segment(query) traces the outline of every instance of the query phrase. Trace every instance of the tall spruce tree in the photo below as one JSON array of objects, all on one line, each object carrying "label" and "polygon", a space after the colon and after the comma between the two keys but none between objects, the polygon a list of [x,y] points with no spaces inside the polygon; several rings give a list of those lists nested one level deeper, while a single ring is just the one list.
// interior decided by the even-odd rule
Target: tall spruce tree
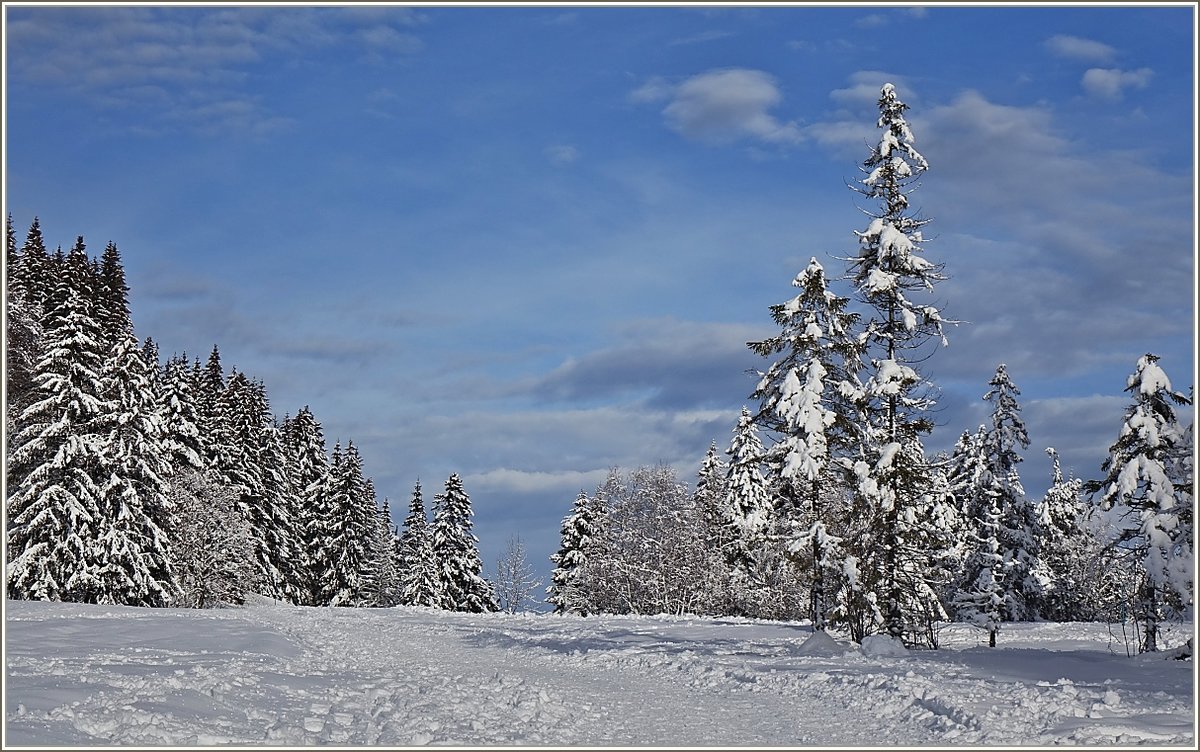
[{"label": "tall spruce tree", "polygon": [[103,595],[95,544],[104,525],[101,486],[95,475],[105,462],[105,438],[98,434],[98,420],[111,408],[102,395],[103,334],[92,314],[91,301],[79,291],[83,285],[65,270],[51,299],[58,301],[48,316],[41,358],[34,369],[32,402],[17,416],[7,471],[7,581],[9,598],[98,602]]},{"label": "tall spruce tree", "polygon": [[282,438],[288,462],[289,485],[296,499],[296,526],[299,561],[298,572],[301,582],[302,602],[309,605],[323,605],[324,574],[332,570],[332,559],[329,541],[332,534],[334,518],[327,493],[329,487],[331,470],[322,428],[307,404],[283,425]]},{"label": "tall spruce tree", "polygon": [[1025,493],[1019,477],[1018,465],[1022,460],[1017,448],[1028,448],[1029,441],[1017,398],[1020,392],[1009,376],[1005,364],[1000,364],[989,383],[991,388],[982,398],[992,404],[991,426],[984,439],[984,448],[989,466],[991,482],[994,486],[1001,517],[999,539],[1003,559],[1007,562],[1006,576],[1010,600],[1007,609],[1006,617],[1013,620],[1030,620],[1036,616],[1038,600],[1045,584],[1045,574],[1036,546],[1034,508]]},{"label": "tall spruce tree", "polygon": [[329,544],[331,569],[327,584],[329,595],[327,602],[333,606],[362,606],[370,604],[370,580],[374,574],[375,560],[373,556],[372,543],[378,521],[378,514],[374,497],[364,476],[361,457],[356,446],[350,440],[344,451],[335,446],[339,459],[331,469],[330,509],[332,514],[331,537]]},{"label": "tall spruce tree", "polygon": [[103,463],[98,474],[103,525],[95,542],[105,602],[129,605],[164,606],[176,599],[177,584],[171,569],[170,543],[164,529],[168,524],[164,487],[171,468],[165,450],[162,423],[150,377],[156,367],[146,363],[128,322],[121,332],[109,333],[118,338],[101,372],[102,394],[109,408],[96,423],[104,446]]},{"label": "tall spruce tree", "polygon": [[443,601],[442,586],[439,569],[434,558],[432,535],[428,522],[421,486],[418,479],[413,490],[408,513],[404,521],[399,541],[399,549],[401,560],[401,587],[400,602],[405,605],[427,607],[440,607]]},{"label": "tall spruce tree", "polygon": [[856,581],[862,603],[876,603],[887,634],[899,639],[906,631],[905,601],[911,602],[923,588],[905,562],[927,553],[914,549],[917,540],[906,538],[906,521],[921,514],[920,500],[932,480],[927,459],[913,449],[920,436],[931,431],[932,387],[914,367],[926,357],[930,343],[944,342],[943,317],[935,306],[918,302],[912,295],[932,291],[935,283],[944,279],[940,266],[923,257],[923,227],[930,222],[910,209],[909,197],[929,163],[915,148],[915,139],[904,116],[907,106],[898,98],[893,84],[883,85],[878,102],[880,138],[863,164],[866,175],[858,191],[878,204],[866,229],[857,233],[860,251],[849,260],[848,276],[870,314],[864,322],[863,340],[870,363],[864,381],[864,425],[852,470],[858,495],[858,516],[871,521],[856,541],[859,569]]},{"label": "tall spruce tree", "polygon": [[1132,611],[1142,626],[1140,649],[1145,652],[1157,651],[1159,626],[1171,611],[1193,602],[1193,539],[1190,521],[1191,492],[1172,471],[1177,457],[1182,453],[1191,454],[1190,434],[1179,425],[1172,404],[1187,405],[1191,399],[1172,389],[1170,381],[1152,353],[1139,358],[1134,373],[1128,378],[1126,390],[1133,398],[1118,436],[1101,468],[1107,476],[1086,486],[1103,510],[1115,510],[1120,523],[1114,543],[1124,554],[1129,566],[1140,575]]},{"label": "tall spruce tree", "polygon": [[8,215],[6,229],[6,276],[7,280],[6,337],[6,353],[4,373],[5,392],[8,411],[6,415],[6,432],[11,443],[11,426],[14,418],[28,403],[34,389],[33,372],[39,359],[44,315],[32,284],[31,276],[27,270],[28,265],[36,263],[30,254],[18,253],[11,215]]},{"label": "tall spruce tree", "polygon": [[98,278],[94,293],[96,304],[96,315],[109,342],[114,344],[128,331],[132,330],[132,323],[128,299],[129,290],[120,253],[115,243],[109,241],[101,257]]},{"label": "tall spruce tree", "polygon": [[482,575],[483,567],[478,548],[478,540],[472,532],[473,511],[470,499],[463,487],[461,477],[455,473],[447,479],[443,493],[435,495],[432,541],[434,557],[439,569],[443,598],[442,607],[448,610],[478,613],[499,610],[492,586]]},{"label": "tall spruce tree", "polygon": [[833,510],[820,503],[830,496],[826,486],[841,484],[832,474],[834,454],[845,456],[854,443],[862,388],[857,382],[862,352],[861,342],[853,331],[859,316],[846,310],[849,300],[830,293],[822,265],[814,257],[791,283],[801,291],[788,302],[770,307],[773,319],[782,329],[776,337],[749,345],[759,356],[778,357],[764,373],[753,395],[763,405],[754,419],[777,439],[765,456],[771,484],[779,495],[786,515],[800,527],[789,534],[789,550],[807,566],[810,581],[810,616],[815,629],[823,630],[830,605],[827,592],[842,561],[840,541],[834,534]]}]

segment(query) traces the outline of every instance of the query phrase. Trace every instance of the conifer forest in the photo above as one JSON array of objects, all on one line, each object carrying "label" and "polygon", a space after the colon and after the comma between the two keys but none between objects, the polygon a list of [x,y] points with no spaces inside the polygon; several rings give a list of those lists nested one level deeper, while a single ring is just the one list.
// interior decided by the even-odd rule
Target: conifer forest
[{"label": "conifer forest", "polygon": [[[549,584],[533,594],[519,548],[497,578],[486,575],[473,525],[472,499],[459,473],[427,489],[416,478],[407,504],[380,499],[352,437],[328,437],[308,406],[273,406],[267,384],[224,363],[217,344],[208,353],[162,353],[153,339],[136,337],[121,254],[114,242],[95,254],[81,236],[69,250],[47,248],[36,216],[21,241],[9,216],[6,253],[5,581],[8,599],[151,607],[207,608],[259,596],[302,606],[368,608],[411,606],[475,613],[522,609],[542,596],[558,615],[683,614],[810,622],[814,630],[846,634],[856,644],[879,634],[913,647],[936,648],[948,623],[977,626],[996,647],[1012,622],[1124,621],[1136,623],[1138,651],[1159,651],[1163,625],[1190,619],[1194,595],[1194,443],[1190,387],[1174,386],[1152,352],[1129,364],[1124,421],[1111,426],[1108,455],[1090,478],[1064,474],[1054,448],[1032,446],[1022,416],[1021,391],[1002,362],[979,391],[991,417],[981,426],[937,426],[960,436],[950,452],[929,452],[924,445],[935,428],[938,391],[927,367],[965,324],[932,302],[953,268],[925,253],[932,222],[910,204],[924,179],[936,180],[936,168],[919,151],[895,86],[879,89],[877,129],[854,188],[868,213],[843,258],[811,259],[792,279],[792,298],[762,302],[775,334],[747,345],[747,365],[756,371],[757,384],[727,435],[714,438],[694,479],[663,463],[613,469],[601,484],[563,501],[561,539]],[[1053,479],[1041,499],[1027,494],[1021,479]]]}]

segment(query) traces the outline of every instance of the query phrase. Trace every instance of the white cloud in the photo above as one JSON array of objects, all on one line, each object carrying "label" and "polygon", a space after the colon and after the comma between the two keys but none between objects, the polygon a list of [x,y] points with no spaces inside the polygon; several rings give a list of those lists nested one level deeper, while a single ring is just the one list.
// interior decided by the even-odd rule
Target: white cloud
[{"label": "white cloud", "polygon": [[898,93],[902,100],[911,105],[917,101],[912,88],[903,76],[877,70],[863,70],[852,73],[849,77],[850,85],[845,88],[832,90],[829,95],[836,103],[848,108],[875,107],[879,99],[881,88],[885,83],[891,83],[898,87]]},{"label": "white cloud", "polygon": [[[281,11],[256,7],[198,8],[182,13],[152,7],[24,8],[8,23],[5,42],[9,65],[9,84],[64,88],[99,109],[137,109],[137,128],[144,130],[184,128],[208,135],[269,134],[292,121],[272,108],[265,97],[252,96],[246,86],[255,67],[276,58],[301,59],[314,50],[341,46],[372,62],[382,62],[421,50],[421,39],[399,28],[413,27],[421,17],[406,9],[361,9],[291,8]],[[144,95],[155,86],[156,97],[151,101]],[[75,41],[85,35],[89,43],[80,45]]]},{"label": "white cloud", "polygon": [[652,78],[629,94],[629,100],[635,103],[646,103],[666,100],[670,98],[675,87],[662,77],[657,76]]},{"label": "white cloud", "polygon": [[677,38],[669,41],[668,46],[679,46],[704,43],[730,37],[733,36],[733,32],[725,31],[711,30],[684,37]]},{"label": "white cloud", "polygon": [[573,491],[584,490],[589,492],[603,481],[608,471],[604,468],[583,471],[577,470],[535,471],[518,470],[507,468],[496,468],[481,473],[469,474],[464,477],[464,482],[468,487],[477,488],[482,491],[504,491],[512,493],[529,493],[551,491],[560,491],[564,499]]},{"label": "white cloud", "polygon": [[1126,89],[1133,88],[1141,89],[1147,86],[1153,74],[1152,70],[1148,68],[1142,68],[1132,71],[1113,69],[1092,68],[1086,71],[1080,83],[1088,94],[1099,98],[1116,101],[1122,98]]},{"label": "white cloud", "polygon": [[1044,45],[1050,52],[1058,56],[1088,62],[1107,62],[1115,56],[1116,50],[1109,45],[1093,40],[1067,35],[1058,34],[1045,40]]},{"label": "white cloud", "polygon": [[673,87],[660,79],[653,79],[631,94],[632,100],[643,102],[671,98],[663,113],[670,127],[690,139],[711,143],[729,143],[745,137],[778,144],[797,143],[803,139],[800,129],[793,123],[779,120],[769,112],[781,102],[782,96],[773,77],[763,71],[744,69],[720,69],[696,75]]},{"label": "white cloud", "polygon": [[577,148],[571,145],[560,144],[547,146],[543,151],[547,159],[556,166],[565,166],[573,163],[579,159],[579,152]]},{"label": "white cloud", "polygon": [[871,14],[860,18],[855,21],[855,26],[862,28],[877,28],[887,24],[888,20],[887,17],[881,14]]}]

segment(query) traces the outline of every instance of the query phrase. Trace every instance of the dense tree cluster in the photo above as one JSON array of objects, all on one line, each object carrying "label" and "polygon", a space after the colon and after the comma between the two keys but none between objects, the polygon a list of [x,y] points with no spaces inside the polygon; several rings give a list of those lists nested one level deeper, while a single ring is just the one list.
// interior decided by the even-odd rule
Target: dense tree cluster
[{"label": "dense tree cluster", "polygon": [[457,476],[451,476],[436,511],[432,535],[411,514],[399,538],[385,506],[381,507],[353,441],[327,452],[321,427],[307,406],[279,422],[272,413],[265,385],[236,369],[225,370],[216,346],[203,363],[178,354],[161,363],[155,342],[135,339],[119,249],[110,242],[99,259],[90,259],[81,236],[69,252],[48,253],[37,218],[19,249],[10,217],[7,223],[6,455],[7,589],[9,597],[152,606],[204,606],[242,602],[250,592],[296,604],[348,606],[430,605],[450,609],[479,611],[497,608],[489,584],[479,576],[477,541],[470,532],[471,505]]},{"label": "dense tree cluster", "polygon": [[1191,403],[1174,390],[1151,354],[1141,359],[1127,387],[1135,399],[1104,469],[1108,478],[1088,484],[1063,476],[1053,449],[1052,484],[1042,500],[1029,498],[1020,479],[1021,451],[1030,447],[1015,384],[1001,363],[982,398],[991,406],[990,422],[963,434],[950,454],[929,455],[921,438],[931,432],[937,391],[920,370],[945,339],[946,318],[927,300],[944,276],[940,265],[925,259],[923,229],[930,221],[910,211],[909,199],[928,163],[918,150],[893,85],[879,92],[879,140],[864,163],[859,193],[878,203],[858,237],[858,252],[845,260],[850,297],[833,292],[823,266],[814,258],[793,282],[797,295],[769,309],[780,333],[749,348],[770,361],[751,396],[759,406],[741,411],[724,464],[713,446],[702,463],[694,495],[689,495],[670,468],[643,468],[625,477],[615,470],[591,497],[582,491],[564,525],[549,597],[559,612],[682,612],[810,619],[815,629],[844,628],[855,641],[880,632],[910,643],[937,647],[939,626],[954,618],[980,626],[993,646],[1004,622],[1037,619],[1118,619],[1131,612],[1139,623],[1143,649],[1154,650],[1158,623],[1192,604],[1192,429],[1180,426],[1170,405]]}]

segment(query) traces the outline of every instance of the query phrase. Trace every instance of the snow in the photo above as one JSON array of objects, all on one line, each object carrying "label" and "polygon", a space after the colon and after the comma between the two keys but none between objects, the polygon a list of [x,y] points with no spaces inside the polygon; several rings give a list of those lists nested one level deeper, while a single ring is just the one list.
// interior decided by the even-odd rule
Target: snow
[{"label": "snow", "polygon": [[[10,745],[452,745],[805,746],[1140,744],[1193,746],[1192,662],[1126,657],[1124,644],[1102,624],[1006,623],[999,648],[982,647],[986,633],[961,624],[944,627],[940,651],[905,650],[878,638],[857,649],[843,634],[815,636],[805,624],[729,618],[464,614],[415,608],[351,609],[280,606],[267,601],[236,609],[178,610],[14,601],[7,602],[5,744]],[[1178,628],[1166,636],[1177,645],[1186,633]]]}]

